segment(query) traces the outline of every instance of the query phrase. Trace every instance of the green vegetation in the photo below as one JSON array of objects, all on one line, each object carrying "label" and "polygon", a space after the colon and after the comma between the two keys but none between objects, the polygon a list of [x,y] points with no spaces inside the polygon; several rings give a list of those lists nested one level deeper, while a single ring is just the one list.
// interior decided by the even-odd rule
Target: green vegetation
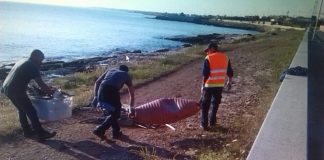
[{"label": "green vegetation", "polygon": [[[200,58],[204,56],[202,53],[203,47],[198,45],[192,47],[184,53],[180,53],[167,55],[165,57],[156,59],[148,59],[144,61],[138,62],[141,64],[135,65],[129,65],[130,71],[131,76],[132,76],[135,87],[153,80],[159,77],[167,74],[186,64],[195,59]],[[69,90],[75,93],[74,100],[74,107],[80,107],[88,105],[92,97],[93,93],[93,87],[96,79],[106,70],[102,68],[89,73],[83,73],[79,72],[72,75],[61,78],[55,79],[54,86],[61,88],[64,90]]]},{"label": "green vegetation", "polygon": [[63,78],[59,78],[54,80],[54,85],[66,90],[75,89],[81,86],[86,85],[84,86],[89,86],[93,85],[96,80],[104,71],[103,69],[98,69],[92,72],[82,73],[84,72],[78,72],[71,75]]},{"label": "green vegetation", "polygon": [[206,55],[202,53],[203,47],[204,46],[194,46],[188,50],[184,53],[174,54],[169,55],[164,58],[160,59],[157,59],[142,63],[142,65],[139,65],[131,67],[130,72],[130,73],[134,80],[135,86],[157,78],[164,75],[168,74],[173,71],[186,64],[187,64],[193,60],[204,56]]},{"label": "green vegetation", "polygon": [[273,55],[268,55],[267,53],[268,57],[267,57],[271,62],[273,70],[274,69],[275,69],[273,78],[278,80],[280,75],[283,70],[284,69],[289,67],[290,63],[294,56],[297,50],[297,48],[299,44],[304,33],[303,31],[298,31],[300,32],[295,31],[297,32],[290,32],[293,34],[289,35],[282,35],[284,38],[279,41],[273,41],[275,46],[279,46],[281,47],[273,48],[272,53],[273,51]]}]

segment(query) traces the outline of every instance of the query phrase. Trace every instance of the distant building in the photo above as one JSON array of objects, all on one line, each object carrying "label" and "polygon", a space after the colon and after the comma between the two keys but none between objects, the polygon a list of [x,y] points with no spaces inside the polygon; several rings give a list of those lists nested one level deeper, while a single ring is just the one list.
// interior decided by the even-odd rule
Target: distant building
[{"label": "distant building", "polygon": [[320,25],[320,26],[319,30],[322,31],[324,31],[324,25]]},{"label": "distant building", "polygon": [[270,19],[270,24],[273,25],[277,24],[277,23],[276,19]]}]

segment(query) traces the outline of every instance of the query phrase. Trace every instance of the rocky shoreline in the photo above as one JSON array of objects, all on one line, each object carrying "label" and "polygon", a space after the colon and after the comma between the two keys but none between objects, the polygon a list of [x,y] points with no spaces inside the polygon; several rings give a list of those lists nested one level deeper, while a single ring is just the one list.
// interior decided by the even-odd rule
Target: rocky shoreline
[{"label": "rocky shoreline", "polygon": [[[140,50],[130,51],[125,50],[125,51],[108,56],[96,57],[81,59],[69,62],[60,61],[56,61],[44,62],[41,67],[41,72],[49,78],[64,76],[77,72],[84,72],[91,71],[95,69],[99,66],[111,66],[115,65],[119,63],[126,63],[130,61],[139,61],[147,59],[160,57],[166,54],[171,54],[175,51],[181,49],[190,47],[195,44],[204,45],[212,41],[217,41],[220,43],[231,43],[236,40],[243,38],[252,38],[255,36],[248,34],[243,35],[233,34],[211,34],[207,35],[200,35],[191,37],[183,36],[170,37],[165,39],[176,41],[179,41],[184,43],[180,48],[176,49],[168,49],[168,48],[157,50],[151,53],[144,53]],[[11,68],[15,64],[8,64],[0,67],[0,81],[4,80]]]}]

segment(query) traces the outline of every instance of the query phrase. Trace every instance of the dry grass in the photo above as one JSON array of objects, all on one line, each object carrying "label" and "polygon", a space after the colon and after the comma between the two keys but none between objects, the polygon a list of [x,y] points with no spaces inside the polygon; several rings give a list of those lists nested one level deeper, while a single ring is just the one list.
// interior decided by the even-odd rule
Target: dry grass
[{"label": "dry grass", "polygon": [[159,159],[157,155],[156,157],[156,151],[154,147],[142,146],[144,147],[140,147],[140,150],[136,152],[138,152],[138,156],[139,155],[145,160],[157,160]]},{"label": "dry grass", "polygon": [[[198,158],[200,160],[232,160],[236,159],[231,155],[231,152],[229,152],[225,149],[224,149],[220,151],[214,152],[216,151],[208,149],[206,150],[205,150],[204,154],[199,155]],[[214,158],[217,157],[217,159]]]},{"label": "dry grass", "polygon": [[8,98],[7,98],[2,94],[0,94],[0,120],[1,124],[0,131],[0,144],[6,142],[8,142],[15,138],[20,132],[21,134],[20,125],[18,119],[18,115],[17,111]]},{"label": "dry grass", "polygon": [[[225,134],[216,132],[215,136],[224,137],[225,141],[221,144],[223,149],[210,150],[210,149],[203,152],[197,157],[200,159],[214,159],[221,160],[244,159],[246,158],[268,110],[277,91],[280,85],[279,78],[282,71],[288,67],[295,54],[304,33],[303,31],[295,31],[292,30],[284,32],[279,32],[274,36],[259,36],[253,43],[258,48],[250,48],[250,51],[244,49],[244,44],[239,44],[238,48],[231,48],[236,50],[238,49],[242,50],[242,57],[250,57],[250,62],[256,63],[250,66],[255,69],[251,71],[246,70],[246,67],[234,66],[238,75],[249,75],[254,77],[256,86],[257,85],[263,89],[257,92],[257,99],[254,104],[247,108],[247,110],[234,117],[229,118],[231,122],[229,125],[229,131]],[[258,74],[257,76],[252,75],[259,70],[267,71],[263,74]],[[244,55],[252,54],[254,56],[244,56]]]}]

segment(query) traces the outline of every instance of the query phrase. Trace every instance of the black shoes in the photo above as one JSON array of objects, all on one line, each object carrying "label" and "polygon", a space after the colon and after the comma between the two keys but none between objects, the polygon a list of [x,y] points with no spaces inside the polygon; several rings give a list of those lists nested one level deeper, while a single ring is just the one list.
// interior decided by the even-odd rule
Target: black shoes
[{"label": "black shoes", "polygon": [[24,131],[23,134],[24,137],[27,138],[31,138],[36,135],[37,135],[35,131]]},{"label": "black shoes", "polygon": [[[102,140],[105,140],[106,138],[105,133],[106,132],[98,127],[97,127],[91,132]],[[113,133],[112,138],[115,139],[120,139],[122,136],[123,135],[121,131],[120,131],[116,133]]]},{"label": "black shoes", "polygon": [[215,127],[216,125],[216,123],[210,123],[211,128],[212,127]]},{"label": "black shoes", "polygon": [[39,141],[45,140],[53,137],[58,133],[54,132],[43,131],[43,133],[42,131],[39,135],[38,133],[38,137],[37,137]]},{"label": "black shoes", "polygon": [[36,131],[24,131],[23,134],[25,138],[30,138],[34,139],[34,138],[39,141],[42,141],[53,137],[58,133],[54,132],[50,132],[43,130],[45,131],[41,131],[41,133],[37,133]]},{"label": "black shoes", "polygon": [[24,137],[27,138],[31,138],[36,135],[36,132],[32,129],[31,129],[29,125],[27,126],[22,126],[23,134]]},{"label": "black shoes", "polygon": [[206,127],[201,125],[200,124],[200,128],[201,128],[205,131],[209,131],[210,129],[207,125]]},{"label": "black shoes", "polygon": [[120,139],[122,136],[123,135],[121,131],[120,131],[117,133],[113,134],[112,138],[115,139]]},{"label": "black shoes", "polygon": [[106,139],[105,135],[105,131],[100,131],[102,130],[98,129],[98,127],[91,132],[102,140]]},{"label": "black shoes", "polygon": [[216,118],[215,121],[210,121],[210,123],[209,123],[211,127],[212,127],[216,126],[217,122]]}]

